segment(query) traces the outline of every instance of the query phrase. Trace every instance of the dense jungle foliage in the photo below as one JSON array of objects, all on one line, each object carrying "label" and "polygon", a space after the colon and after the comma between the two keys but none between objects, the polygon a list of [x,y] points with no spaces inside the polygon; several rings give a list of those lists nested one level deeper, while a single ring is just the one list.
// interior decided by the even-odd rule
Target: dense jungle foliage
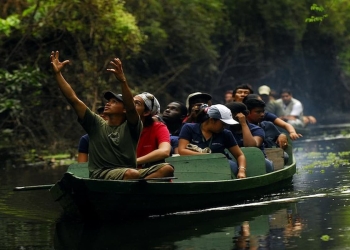
[{"label": "dense jungle foliage", "polygon": [[51,50],[59,50],[62,60],[72,60],[63,74],[81,99],[93,110],[103,103],[102,93],[107,90],[119,91],[118,82],[105,71],[112,57],[121,58],[128,81],[134,93],[145,91],[153,93],[163,106],[174,100],[184,101],[189,93],[200,91],[211,93],[216,104],[223,101],[224,92],[238,84],[249,83],[256,89],[265,83],[278,92],[283,86],[292,89],[293,95],[304,103],[305,113],[314,115],[320,120],[349,110],[350,78],[350,1],[330,0],[306,0],[302,1],[288,0],[131,0],[124,1],[118,0],[3,0],[0,4],[0,41],[1,45],[0,80],[0,147],[14,147],[18,153],[29,149],[57,151],[63,150],[72,151],[76,150],[79,139],[84,132],[76,120],[76,116],[59,91],[51,70],[49,58]]}]

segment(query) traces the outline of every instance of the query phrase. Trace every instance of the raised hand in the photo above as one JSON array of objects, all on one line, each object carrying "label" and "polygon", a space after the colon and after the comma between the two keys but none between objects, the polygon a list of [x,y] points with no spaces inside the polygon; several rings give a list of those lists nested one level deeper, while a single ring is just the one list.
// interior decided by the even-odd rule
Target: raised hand
[{"label": "raised hand", "polygon": [[114,73],[115,77],[121,82],[126,82],[126,78],[123,72],[122,64],[119,58],[115,58],[109,63],[111,64],[115,67],[111,68],[108,68],[107,71]]},{"label": "raised hand", "polygon": [[288,139],[286,135],[281,133],[277,139],[276,143],[281,147],[279,148],[286,149],[288,146]]},{"label": "raised hand", "polygon": [[63,69],[65,65],[69,63],[69,60],[66,60],[62,62],[59,61],[59,51],[53,52],[55,51],[52,51],[50,57],[52,67],[55,73],[59,73]]},{"label": "raised hand", "polygon": [[242,113],[237,113],[235,117],[236,119],[234,120],[238,120],[240,124],[245,123],[246,123],[246,116]]}]

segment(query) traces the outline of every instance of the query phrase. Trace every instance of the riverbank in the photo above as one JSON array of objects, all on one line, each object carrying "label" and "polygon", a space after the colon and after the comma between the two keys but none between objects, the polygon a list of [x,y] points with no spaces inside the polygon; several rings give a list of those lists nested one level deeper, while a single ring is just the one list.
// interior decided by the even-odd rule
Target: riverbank
[{"label": "riverbank", "polygon": [[67,152],[59,153],[55,154],[47,152],[40,155],[34,152],[30,152],[25,154],[20,155],[12,151],[5,150],[1,150],[0,155],[0,164],[1,168],[5,169],[10,168],[36,167],[44,168],[47,167],[51,167],[66,166],[76,162],[76,155],[72,155],[71,153]]}]

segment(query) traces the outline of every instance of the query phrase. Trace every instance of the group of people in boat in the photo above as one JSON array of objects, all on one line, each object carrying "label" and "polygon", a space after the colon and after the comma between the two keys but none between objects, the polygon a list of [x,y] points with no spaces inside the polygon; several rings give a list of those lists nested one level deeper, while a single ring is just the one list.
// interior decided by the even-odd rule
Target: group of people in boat
[{"label": "group of people in boat", "polygon": [[[227,156],[232,173],[238,178],[246,178],[246,159],[240,147],[256,147],[262,150],[265,156],[266,173],[274,170],[273,162],[267,158],[264,152],[264,147],[279,147],[285,150],[288,145],[288,137],[279,131],[277,127],[285,129],[293,141],[302,135],[295,132],[294,126],[286,121],[287,117],[278,117],[267,109],[269,103],[263,101],[263,94],[255,95],[249,85],[240,85],[235,88],[226,104],[212,104],[212,96],[198,91],[189,95],[185,104],[175,101],[168,104],[164,112],[160,115],[160,105],[157,99],[152,93],[144,92],[133,96],[126,80],[120,59],[114,58],[110,63],[110,67],[106,70],[115,75],[121,87],[121,94],[117,94],[110,91],[104,93],[106,104],[94,113],[79,99],[71,86],[62,75],[62,69],[68,64],[70,60],[59,61],[59,51],[52,51],[50,57],[52,68],[59,87],[62,93],[77,114],[79,122],[87,133],[80,139],[78,162],[88,162],[90,178],[103,179],[128,179],[173,177],[175,168],[164,160],[173,154],[186,155],[216,153],[222,153]],[[288,155],[285,151],[285,160],[288,161]],[[287,108],[293,110],[293,107]]]},{"label": "group of people in boat", "polygon": [[[263,85],[258,88],[258,93],[260,97],[266,104],[265,110],[276,115],[276,116],[292,125],[297,128],[303,128],[310,124],[314,124],[318,122],[315,117],[310,115],[308,116],[304,115],[302,103],[298,100],[294,98],[290,89],[285,88],[281,90],[279,95],[267,85]],[[228,90],[225,93],[225,103],[233,102],[234,101],[239,102],[243,102],[243,99],[248,95],[253,93],[253,89],[248,85],[241,85],[242,89]]]}]

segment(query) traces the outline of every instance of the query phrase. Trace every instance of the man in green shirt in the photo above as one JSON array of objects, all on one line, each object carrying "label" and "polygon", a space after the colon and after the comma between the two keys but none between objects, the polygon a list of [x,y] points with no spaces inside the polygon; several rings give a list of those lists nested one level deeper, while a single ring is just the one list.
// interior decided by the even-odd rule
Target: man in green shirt
[{"label": "man in green shirt", "polygon": [[104,96],[108,102],[105,105],[104,113],[108,118],[106,121],[92,111],[77,97],[75,92],[70,85],[64,78],[61,73],[65,65],[69,63],[69,60],[59,62],[59,51],[51,52],[50,60],[59,87],[62,93],[73,108],[78,116],[78,120],[89,136],[89,161],[88,165],[91,178],[108,179],[130,179],[168,177],[173,175],[173,168],[170,166],[166,167],[150,168],[136,170],[136,148],[143,126],[135,107],[133,97],[128,85],[122,68],[122,64],[119,58],[115,58],[110,62],[112,67],[106,70],[113,73],[121,85],[122,94],[116,94],[110,91],[105,93]]}]

